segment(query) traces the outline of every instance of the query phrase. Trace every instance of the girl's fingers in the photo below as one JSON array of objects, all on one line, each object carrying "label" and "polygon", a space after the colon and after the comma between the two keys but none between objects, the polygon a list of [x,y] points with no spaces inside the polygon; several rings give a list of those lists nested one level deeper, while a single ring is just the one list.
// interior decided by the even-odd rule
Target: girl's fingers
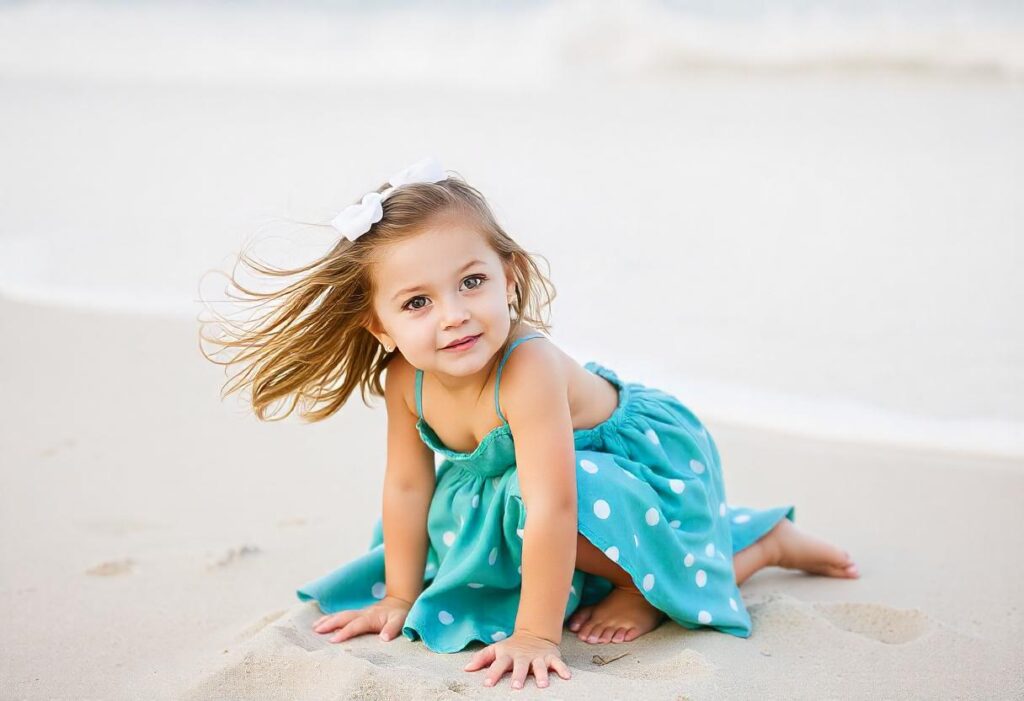
[{"label": "girl's fingers", "polygon": [[314,628],[315,632],[326,633],[343,626],[360,615],[360,611],[356,610],[348,610],[327,616],[318,624]]},{"label": "girl's fingers", "polygon": [[524,687],[526,678],[530,667],[530,662],[529,658],[517,657],[513,661],[513,666],[511,680],[511,686],[515,689],[520,689]]},{"label": "girl's fingers", "polygon": [[372,630],[372,623],[365,617],[359,617],[349,623],[331,638],[331,642],[340,642],[351,637],[357,636]]},{"label": "girl's fingers", "polygon": [[505,655],[496,658],[488,670],[484,683],[485,686],[494,686],[502,677],[507,668],[511,665],[512,661],[510,657]]},{"label": "girl's fingers", "polygon": [[473,654],[469,662],[465,667],[463,671],[474,671],[493,662],[495,658],[495,654],[493,645],[489,645]]},{"label": "girl's fingers", "polygon": [[554,655],[549,655],[544,662],[554,668],[561,678],[568,679],[572,676],[568,667],[562,659]]},{"label": "girl's fingers", "polygon": [[542,659],[535,659],[532,663],[532,667],[536,683],[539,688],[547,687],[549,682],[548,671],[548,663]]},{"label": "girl's fingers", "polygon": [[386,641],[394,640],[401,632],[404,622],[404,617],[397,615],[393,615],[386,623],[381,630],[381,638]]}]

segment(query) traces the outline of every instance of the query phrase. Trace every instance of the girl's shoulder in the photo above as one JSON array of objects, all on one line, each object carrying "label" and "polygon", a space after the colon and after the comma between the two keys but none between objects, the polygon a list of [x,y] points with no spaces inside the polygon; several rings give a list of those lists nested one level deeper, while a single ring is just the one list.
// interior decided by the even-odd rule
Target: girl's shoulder
[{"label": "girl's shoulder", "polygon": [[605,378],[588,370],[546,336],[519,344],[508,357],[501,379],[501,391],[499,401],[503,413],[508,414],[507,407],[514,415],[517,403],[527,408],[543,397],[547,402],[562,397],[567,401],[574,428],[590,428],[607,419],[618,405],[619,396],[618,389]]},{"label": "girl's shoulder", "polygon": [[414,416],[418,418],[418,414],[415,402],[415,378],[416,368],[399,352],[394,355],[387,365],[384,384],[386,394],[393,393],[400,396],[407,410]]},{"label": "girl's shoulder", "polygon": [[[550,337],[530,327],[524,327],[516,336],[514,349],[511,345],[500,375],[500,386],[502,395],[522,390],[527,392],[541,384],[545,385],[545,390],[549,391],[557,387],[565,388],[573,375],[573,366],[578,364],[572,358],[558,347]],[[520,340],[537,334],[540,336],[524,341]]]}]

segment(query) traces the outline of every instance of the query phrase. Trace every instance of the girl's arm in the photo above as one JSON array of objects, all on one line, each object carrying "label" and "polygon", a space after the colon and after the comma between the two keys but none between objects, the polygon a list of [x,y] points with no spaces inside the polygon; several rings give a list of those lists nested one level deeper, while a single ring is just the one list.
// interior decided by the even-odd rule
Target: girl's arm
[{"label": "girl's arm", "polygon": [[387,461],[384,482],[382,523],[385,548],[386,595],[404,600],[411,605],[422,591],[428,541],[427,514],[435,486],[435,464],[432,450],[420,439],[416,426],[417,415],[411,411],[404,397],[405,390],[412,385],[415,370],[400,354],[389,363],[385,378],[385,396],[388,418],[387,441]]},{"label": "girl's arm", "polygon": [[536,342],[519,347],[504,368],[501,403],[514,437],[518,478],[527,515],[523,538],[522,590],[515,630],[544,638],[559,645],[576,557],[577,527],[577,503],[574,435],[568,400],[568,381],[556,348],[546,342]]}]

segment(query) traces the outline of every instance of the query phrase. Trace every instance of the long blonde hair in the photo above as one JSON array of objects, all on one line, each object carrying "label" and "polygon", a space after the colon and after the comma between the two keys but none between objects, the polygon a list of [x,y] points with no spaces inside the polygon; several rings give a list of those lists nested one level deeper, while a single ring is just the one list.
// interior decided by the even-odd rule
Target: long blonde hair
[{"label": "long blonde hair", "polygon": [[[382,398],[384,391],[380,376],[398,351],[386,352],[366,327],[380,325],[373,311],[374,284],[371,268],[387,245],[416,234],[438,217],[469,214],[515,281],[515,299],[511,306],[512,326],[504,350],[523,322],[550,333],[550,325],[543,319],[557,293],[549,278],[541,272],[533,257],[546,258],[526,252],[500,227],[483,195],[449,170],[447,179],[436,183],[412,183],[397,188],[383,203],[383,218],[353,242],[343,236],[326,254],[298,268],[278,268],[262,264],[242,251],[237,259],[264,276],[300,278],[276,291],[253,291],[239,283],[233,272],[225,277],[246,296],[235,300],[273,306],[269,312],[240,324],[212,310],[213,320],[201,320],[199,347],[206,359],[224,366],[240,364],[244,368],[225,383],[220,397],[251,387],[251,405],[259,420],[283,420],[299,406],[299,415],[309,423],[326,419],[343,406],[358,385],[363,402],[368,405],[367,392]],[[268,415],[268,406],[291,399],[287,412],[277,418]],[[224,330],[214,338],[203,334],[203,328],[213,323]],[[204,340],[221,347],[211,356],[202,348]],[[214,358],[225,350],[238,350],[227,362]],[[382,192],[389,184],[385,183],[377,189]]]}]

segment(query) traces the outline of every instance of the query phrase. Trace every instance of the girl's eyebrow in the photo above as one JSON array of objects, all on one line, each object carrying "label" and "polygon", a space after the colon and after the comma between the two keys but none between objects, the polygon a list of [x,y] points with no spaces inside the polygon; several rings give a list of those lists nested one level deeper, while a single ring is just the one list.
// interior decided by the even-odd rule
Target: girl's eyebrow
[{"label": "girl's eyebrow", "polygon": [[[421,284],[414,286],[405,288],[396,293],[392,298],[392,301],[396,301],[401,297],[407,294],[417,291],[426,287],[427,286]],[[463,266],[458,271],[460,274],[469,268],[475,265],[487,265],[483,260],[474,259]]]}]

